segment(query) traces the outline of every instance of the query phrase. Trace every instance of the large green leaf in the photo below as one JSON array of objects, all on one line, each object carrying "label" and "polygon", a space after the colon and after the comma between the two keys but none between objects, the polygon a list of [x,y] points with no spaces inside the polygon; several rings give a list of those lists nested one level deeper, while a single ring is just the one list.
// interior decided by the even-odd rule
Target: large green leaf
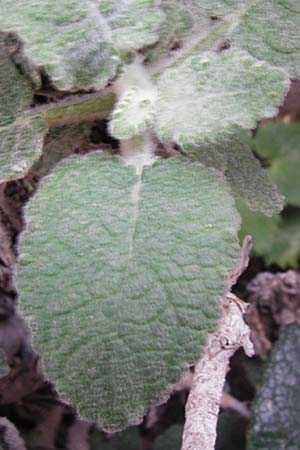
[{"label": "large green leaf", "polygon": [[219,141],[225,137],[236,132],[236,127],[249,128],[255,127],[258,119],[275,115],[276,107],[280,104],[288,86],[287,74],[282,69],[277,69],[255,59],[243,52],[237,51],[227,51],[220,54],[208,53],[186,59],[176,67],[168,69],[160,76],[158,84],[157,121],[156,125],[158,133],[163,141],[174,141],[182,145],[187,144],[195,144]]},{"label": "large green leaf", "polygon": [[271,177],[278,187],[281,193],[285,195],[288,203],[295,206],[300,206],[300,179],[299,175],[300,171],[300,124],[296,123],[286,124],[277,120],[277,122],[271,122],[264,126],[259,128],[253,144],[256,151],[260,157],[266,160],[269,164],[268,171]]},{"label": "large green leaf", "polygon": [[280,194],[266,171],[261,166],[258,160],[254,155],[251,149],[249,136],[245,133],[237,134],[227,141],[217,144],[204,144],[196,146],[186,145],[182,146],[185,153],[209,167],[214,167],[223,172],[232,189],[234,194],[239,198],[244,200],[251,210],[260,211],[268,215],[271,215],[281,210],[283,206],[283,198]]},{"label": "large green leaf", "polygon": [[1,97],[0,110],[0,181],[12,177],[22,175],[30,166],[40,152],[42,146],[44,133],[46,132],[46,124],[41,118],[33,117],[29,110],[30,105],[33,93],[31,81],[24,72],[24,67],[20,64],[18,60],[22,55],[21,44],[13,33],[0,33],[0,93]]},{"label": "large green leaf", "polygon": [[248,450],[300,450],[300,413],[299,409],[300,393],[300,325],[293,324],[288,326],[282,333],[279,340],[273,350],[266,369],[264,382],[259,392],[253,411],[253,424],[249,441]]},{"label": "large green leaf", "polygon": [[225,183],[218,174],[182,158],[159,160],[136,176],[133,168],[106,154],[95,153],[85,157],[75,157],[62,163],[52,175],[45,179],[26,211],[27,229],[20,246],[20,262],[17,279],[20,290],[22,308],[30,319],[35,332],[35,343],[43,355],[47,373],[66,397],[72,399],[83,414],[99,419],[108,428],[119,428],[141,419],[146,405],[159,399],[172,383],[176,382],[183,369],[198,358],[205,343],[207,334],[216,328],[220,314],[219,300],[228,286],[226,278],[238,259],[239,251],[236,236],[239,220]]},{"label": "large green leaf", "polygon": [[75,88],[93,86],[102,87],[111,78],[115,76],[117,67],[120,62],[120,51],[124,52],[141,48],[146,45],[153,44],[158,37],[157,30],[163,17],[157,6],[157,0],[133,0],[127,1],[103,0],[96,2],[88,0],[45,0],[38,3],[31,1],[24,3],[11,0],[4,0],[2,7],[5,12],[0,19],[0,28],[16,30],[26,42],[26,51],[36,65],[45,67],[55,84],[61,88]]}]

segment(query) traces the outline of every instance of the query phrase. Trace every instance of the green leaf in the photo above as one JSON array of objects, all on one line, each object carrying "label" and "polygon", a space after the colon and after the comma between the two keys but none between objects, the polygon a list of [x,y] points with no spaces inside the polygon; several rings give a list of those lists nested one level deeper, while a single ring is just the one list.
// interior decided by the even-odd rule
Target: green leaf
[{"label": "green leaf", "polygon": [[142,66],[135,62],[129,67],[119,82],[119,88],[120,92],[119,99],[112,114],[110,125],[111,134],[115,137],[121,139],[128,139],[142,133],[153,124],[155,112],[156,91],[146,71]]},{"label": "green leaf", "polygon": [[159,28],[164,18],[164,16],[158,6],[160,2],[156,0],[138,0],[124,1],[114,0],[100,0],[98,8],[108,22],[111,34],[111,38],[114,46],[119,50],[127,51],[139,49],[155,43],[158,39]]},{"label": "green leaf", "polygon": [[291,267],[297,269],[300,257],[300,210],[297,208],[287,209],[282,216],[276,215],[271,218],[263,216],[262,214],[252,212],[240,203],[238,209],[242,217],[242,225],[240,233],[241,241],[246,235],[251,234],[253,238],[253,253],[258,256],[262,256],[268,265],[274,263],[283,268]]},{"label": "green leaf", "polygon": [[209,167],[214,167],[223,172],[234,194],[245,202],[251,210],[259,211],[267,215],[271,215],[281,210],[283,206],[283,198],[280,194],[266,171],[261,166],[258,160],[254,155],[249,144],[250,139],[247,133],[238,133],[227,141],[220,143],[194,146],[188,145],[183,146],[184,152],[193,158],[198,160],[203,164]]},{"label": "green leaf", "polygon": [[22,308],[30,319],[35,332],[35,343],[43,355],[47,373],[64,395],[74,401],[81,413],[99,420],[107,428],[117,429],[141,420],[146,406],[157,401],[179,377],[183,370],[201,354],[208,333],[215,330],[220,316],[219,300],[228,286],[227,276],[238,260],[239,252],[236,236],[239,219],[225,183],[218,174],[182,158],[159,160],[136,176],[134,168],[124,165],[117,159],[101,153],[95,153],[85,157],[77,157],[64,161],[43,183],[26,210],[27,229],[20,245],[20,261],[17,280],[21,295]]},{"label": "green leaf", "polygon": [[253,144],[256,152],[261,158],[266,159],[269,164],[268,171],[271,177],[278,187],[281,193],[285,195],[288,203],[295,206],[300,206],[300,179],[299,175],[300,171],[300,124],[296,123],[286,124],[279,121],[277,122],[271,122],[264,126],[259,128]]},{"label": "green leaf", "polygon": [[22,175],[31,165],[34,160],[40,152],[42,146],[43,138],[47,128],[45,122],[40,118],[33,116],[29,109],[32,98],[33,92],[30,79],[24,73],[23,66],[18,63],[18,59],[22,56],[21,45],[13,33],[0,33],[0,93],[1,97],[0,112],[0,180]]},{"label": "green leaf", "polygon": [[262,1],[244,0],[199,0],[198,5],[205,9],[208,14],[222,17],[221,24],[226,24],[224,38],[228,39],[233,47],[244,49],[257,58],[268,62],[277,66],[284,67],[289,73],[291,77],[300,77],[300,5],[298,0],[271,0],[267,2]]},{"label": "green leaf", "polygon": [[256,121],[263,117],[269,117],[275,114],[277,105],[281,102],[289,83],[286,73],[280,69],[274,68],[265,63],[260,62],[243,52],[237,51],[227,51],[220,54],[208,53],[186,59],[178,67],[167,69],[158,79],[157,132],[163,141],[174,141],[182,145],[187,144],[214,143],[236,132],[236,127],[251,128],[256,127]]},{"label": "green leaf", "polygon": [[300,450],[300,416],[299,412],[300,390],[300,367],[299,363],[300,359],[300,327],[297,323],[289,326],[281,333],[279,340],[274,347],[264,375],[264,382],[258,394],[253,413],[253,421],[248,450]]},{"label": "green leaf", "polygon": [[[233,44],[248,51],[255,57],[266,61],[271,64],[285,68],[291,77],[300,77],[300,48],[299,44],[300,36],[300,3],[296,0],[272,0],[267,2],[261,1],[255,2],[248,0],[247,5],[244,9],[242,19],[239,24],[233,32],[232,36]],[[235,11],[235,6],[233,5],[232,11]]]},{"label": "green leaf", "polygon": [[269,255],[276,240],[279,226],[282,220],[280,215],[275,215],[271,218],[257,212],[250,211],[244,203],[238,202],[237,204],[239,212],[242,218],[242,224],[240,232],[240,238],[241,242],[249,233],[252,237],[253,241],[253,245],[252,252],[257,256],[263,256],[267,263],[271,263],[276,261],[269,261]]},{"label": "green leaf", "polygon": [[300,256],[300,209],[291,209],[285,214],[277,232],[270,252],[266,259],[268,263],[272,262],[276,262],[280,267],[285,268],[289,267],[298,268]]},{"label": "green leaf", "polygon": [[103,87],[107,81],[115,76],[120,60],[119,50],[128,51],[134,50],[153,43],[158,38],[157,31],[163,16],[156,5],[158,1],[150,0],[133,0],[129,2],[125,1],[105,0],[96,3],[86,0],[45,0],[38,3],[30,1],[25,4],[9,0],[4,0],[3,8],[4,12],[0,21],[0,28],[16,30],[26,42],[26,52],[36,65],[45,67],[48,73],[57,87],[65,89],[76,88],[86,88],[92,86]]}]

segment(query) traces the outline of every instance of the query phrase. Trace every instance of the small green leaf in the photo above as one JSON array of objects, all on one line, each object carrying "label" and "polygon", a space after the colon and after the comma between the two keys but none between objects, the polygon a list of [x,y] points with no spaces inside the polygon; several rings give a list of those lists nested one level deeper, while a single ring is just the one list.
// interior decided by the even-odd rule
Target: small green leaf
[{"label": "small green leaf", "polygon": [[275,262],[282,268],[290,267],[297,268],[299,264],[300,254],[300,209],[291,209],[285,214],[276,234],[272,248],[266,260],[268,263]]},{"label": "small green leaf", "polygon": [[183,145],[183,150],[194,159],[198,160],[203,164],[209,167],[214,167],[223,172],[234,194],[239,198],[245,201],[251,210],[259,211],[269,216],[280,211],[283,207],[283,198],[279,193],[275,185],[270,178],[267,172],[261,166],[258,160],[254,155],[250,146],[250,136],[246,133],[238,133],[227,141],[225,140],[221,143],[194,146],[188,145]]},{"label": "small green leaf", "polygon": [[95,153],[84,157],[75,157],[65,161],[47,178],[29,204],[26,211],[27,228],[20,245],[20,259],[18,278],[22,308],[30,319],[35,332],[35,343],[43,355],[47,373],[65,396],[75,402],[82,414],[99,420],[105,427],[116,429],[141,420],[147,405],[158,400],[179,377],[183,370],[201,354],[208,333],[215,330],[220,316],[219,300],[228,286],[226,279],[238,260],[239,250],[236,237],[239,219],[224,181],[218,174],[182,158],[161,159],[137,175],[133,168],[106,154]]},{"label": "small green leaf", "polygon": [[254,128],[258,119],[275,115],[277,105],[281,102],[289,84],[287,75],[283,70],[274,68],[265,63],[260,62],[243,52],[235,51],[227,51],[220,54],[206,53],[199,56],[189,58],[176,67],[168,69],[160,76],[158,83],[157,124],[157,131],[163,141],[174,141],[182,145],[212,142],[217,142],[234,133],[237,126],[244,128]]},{"label": "small green leaf", "polygon": [[239,213],[241,214],[242,220],[242,224],[240,232],[240,238],[242,243],[244,237],[250,234],[253,240],[253,245],[252,252],[257,256],[263,256],[267,263],[271,263],[276,261],[270,261],[269,256],[272,251],[272,248],[276,240],[278,233],[278,228],[282,221],[281,217],[278,213],[272,217],[267,217],[263,214],[256,212],[250,211],[248,207],[242,202],[237,203]]},{"label": "small green leaf", "polygon": [[299,412],[300,390],[300,327],[297,323],[289,326],[281,333],[279,340],[274,347],[272,352],[265,372],[263,385],[261,386],[253,411],[253,423],[247,450],[300,450],[300,416]]},{"label": "small green leaf", "polygon": [[263,216],[262,214],[251,212],[244,206],[240,204],[238,208],[242,218],[242,225],[240,233],[241,240],[247,235],[251,234],[253,238],[253,251],[255,255],[262,256],[267,264],[276,264],[282,268],[292,267],[297,269],[300,258],[300,210],[297,208],[290,208],[285,211],[283,215],[276,215],[271,218]]},{"label": "small green leaf", "polygon": [[1,97],[0,112],[0,180],[6,179],[24,174],[28,169],[41,150],[44,135],[47,128],[45,123],[41,118],[33,116],[29,109],[33,94],[33,90],[31,85],[31,81],[24,73],[23,68],[18,62],[18,58],[22,55],[20,42],[13,33],[0,33],[0,93]]},{"label": "small green leaf", "polygon": [[268,171],[271,177],[278,187],[279,191],[285,195],[288,203],[295,206],[300,206],[300,179],[299,175],[300,171],[300,124],[296,123],[288,124],[279,121],[277,122],[271,122],[264,126],[259,128],[253,144],[256,152],[261,158],[266,159],[269,164]]}]

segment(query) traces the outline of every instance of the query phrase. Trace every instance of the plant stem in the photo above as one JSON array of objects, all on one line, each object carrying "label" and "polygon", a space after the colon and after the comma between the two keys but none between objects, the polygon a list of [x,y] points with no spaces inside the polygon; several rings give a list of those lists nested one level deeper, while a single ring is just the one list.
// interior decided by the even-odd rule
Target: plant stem
[{"label": "plant stem", "polygon": [[[253,356],[254,348],[250,338],[250,329],[243,319],[248,305],[230,292],[221,299],[223,314],[217,331],[209,336],[208,341],[204,355],[195,367],[194,375],[190,392],[186,406],[186,420],[183,435],[183,441],[181,450],[214,450],[216,438],[216,429],[223,388],[230,359],[239,348],[243,347],[248,356]],[[228,285],[228,291],[234,284],[247,267],[252,243],[252,236],[246,236],[243,243],[240,260],[229,276]]]},{"label": "plant stem", "polygon": [[250,330],[242,318],[248,305],[232,294],[228,294],[222,299],[223,314],[218,331],[210,336],[204,356],[196,366],[191,391],[186,406],[186,419],[183,436],[182,450],[213,450],[215,445],[216,437],[216,428],[222,393],[226,374],[230,359],[237,349],[242,346],[248,356],[252,356],[254,352],[253,346],[250,340]]}]

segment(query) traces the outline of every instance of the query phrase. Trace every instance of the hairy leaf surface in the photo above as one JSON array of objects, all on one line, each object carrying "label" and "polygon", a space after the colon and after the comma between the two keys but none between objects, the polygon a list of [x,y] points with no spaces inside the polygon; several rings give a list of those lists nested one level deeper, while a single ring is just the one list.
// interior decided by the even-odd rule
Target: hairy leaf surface
[{"label": "hairy leaf surface", "polygon": [[258,61],[245,53],[238,51],[228,51],[220,54],[208,53],[186,59],[176,67],[168,69],[161,75],[158,82],[157,127],[158,133],[162,140],[167,141],[171,140],[181,144],[194,144],[220,141],[224,136],[233,134],[238,126],[245,128],[254,128],[257,120],[263,117],[269,117],[275,114],[276,108],[281,102],[289,83],[285,72]]},{"label": "hairy leaf surface", "polygon": [[21,56],[20,43],[12,33],[0,33],[0,94],[1,98],[0,109],[0,181],[15,176],[20,176],[28,169],[41,150],[44,134],[46,130],[46,125],[42,119],[35,117],[30,113],[29,108],[32,98],[33,92],[30,79],[24,73],[24,69],[20,64],[18,60]]},{"label": "hairy leaf surface", "polygon": [[55,85],[64,89],[94,86],[103,87],[109,78],[113,78],[120,62],[120,51],[125,52],[137,49],[153,43],[158,38],[157,31],[163,16],[155,0],[137,0],[125,1],[103,0],[96,2],[89,0],[64,0],[21,3],[10,0],[4,0],[3,7],[5,12],[0,21],[0,27],[4,29],[12,29],[18,32],[21,38],[26,41],[26,49],[30,57],[36,65],[45,67],[48,73],[52,78]]},{"label": "hairy leaf surface", "polygon": [[278,66],[283,67],[288,71],[291,77],[299,77],[300,73],[300,47],[299,43],[300,39],[300,6],[298,0],[271,0],[267,2],[260,0],[201,0],[197,3],[209,14],[221,18],[220,27],[224,27],[224,32],[223,39],[227,39],[230,44],[234,47],[244,49],[257,58]]},{"label": "hairy leaf surface", "polygon": [[110,0],[100,0],[98,3],[99,10],[108,22],[111,33],[111,38],[115,47],[120,50],[126,51],[139,49],[152,44],[158,40],[159,27],[164,18],[164,16],[158,6],[160,2],[156,0],[132,0],[128,1]]},{"label": "hairy leaf surface", "polygon": [[184,145],[183,148],[184,152],[209,167],[214,167],[223,172],[232,189],[233,193],[239,198],[245,201],[251,210],[259,211],[267,215],[271,215],[281,210],[283,206],[283,198],[279,193],[275,185],[270,178],[266,170],[262,168],[257,158],[255,158],[250,146],[250,140],[248,134],[238,133],[229,140],[218,144],[204,144],[196,146]]},{"label": "hairy leaf surface", "polygon": [[300,325],[293,324],[288,326],[282,333],[278,342],[274,347],[265,374],[265,380],[259,392],[253,412],[253,424],[249,441],[248,450],[300,450],[300,416],[299,411],[300,387]]},{"label": "hairy leaf surface", "polygon": [[286,124],[279,121],[277,122],[271,122],[264,126],[259,128],[254,143],[255,150],[261,158],[265,159],[269,165],[268,170],[271,177],[278,187],[281,193],[285,195],[288,203],[300,207],[300,124],[296,123]]},{"label": "hairy leaf surface", "polygon": [[95,153],[85,157],[76,157],[62,163],[52,175],[45,180],[26,210],[27,230],[21,242],[18,276],[22,308],[31,320],[35,333],[35,342],[43,355],[47,373],[66,397],[72,399],[84,415],[99,419],[107,428],[119,428],[141,419],[146,405],[157,400],[179,376],[187,365],[199,357],[208,332],[214,331],[220,317],[219,300],[226,289],[226,278],[238,259],[239,251],[236,236],[239,219],[225,184],[218,174],[182,158],[159,160],[136,176],[134,169],[105,154]]}]

